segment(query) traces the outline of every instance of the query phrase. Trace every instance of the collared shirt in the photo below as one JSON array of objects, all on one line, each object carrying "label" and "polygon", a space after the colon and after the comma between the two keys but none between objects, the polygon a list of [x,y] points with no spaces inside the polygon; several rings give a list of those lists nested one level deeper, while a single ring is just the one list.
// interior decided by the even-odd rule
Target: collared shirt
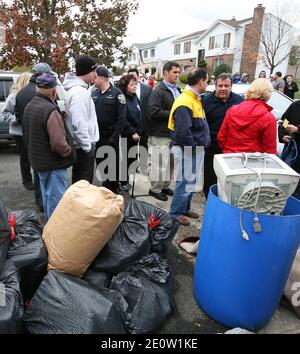
[{"label": "collared shirt", "polygon": [[179,90],[178,92],[178,88],[177,84],[174,85],[165,80],[163,80],[163,81],[166,86],[171,92],[173,95],[174,99],[176,99],[180,94]]},{"label": "collared shirt", "polygon": [[137,84],[137,89],[136,94],[138,98],[139,102],[140,101],[141,95],[141,84],[139,81]]},{"label": "collared shirt", "polygon": [[197,99],[200,98],[201,94],[195,91],[191,86],[187,85],[186,88],[186,90],[192,91],[195,95],[195,96]]}]

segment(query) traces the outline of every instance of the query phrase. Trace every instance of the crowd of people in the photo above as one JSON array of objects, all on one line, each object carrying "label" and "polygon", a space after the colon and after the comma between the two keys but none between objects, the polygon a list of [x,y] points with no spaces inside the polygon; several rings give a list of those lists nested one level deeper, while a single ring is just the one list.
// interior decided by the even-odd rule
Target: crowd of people
[{"label": "crowd of people", "polygon": [[[198,219],[199,215],[190,209],[197,179],[204,166],[204,193],[207,198],[211,186],[218,182],[213,167],[214,155],[222,153],[257,152],[277,154],[277,122],[268,103],[274,89],[289,93],[290,98],[299,89],[290,74],[283,81],[281,73],[276,73],[272,84],[263,71],[250,85],[249,75],[243,73],[238,82],[249,84],[245,98],[232,92],[232,86],[237,77],[224,73],[216,77],[209,77],[215,86],[215,92],[205,94],[209,79],[207,70],[203,68],[193,70],[188,76],[188,84],[183,91],[177,86],[182,67],[177,63],[170,61],[165,64],[163,70],[163,79],[154,89],[136,69],[131,69],[119,80],[117,88],[111,84],[111,73],[105,66],[97,64],[95,60],[87,56],[80,56],[76,61],[76,71],[59,78],[66,92],[65,110],[61,110],[57,103],[57,86],[59,82],[47,63],[39,63],[33,69],[33,74],[23,73],[15,83],[3,109],[3,115],[10,124],[10,132],[15,138],[20,156],[20,163],[23,186],[30,190],[35,189],[36,201],[40,209],[45,211],[46,219],[50,217],[68,187],[68,168],[72,166],[72,183],[83,180],[93,183],[96,163],[96,172],[105,187],[116,193],[126,193],[130,191],[129,177],[139,167],[148,174],[151,184],[149,195],[165,203],[172,196],[170,214],[184,226],[190,225],[190,219]],[[294,102],[282,118],[287,122],[279,128],[279,139],[287,145],[293,138],[300,149],[300,102]],[[292,167],[300,173],[300,156]],[[169,187],[175,175],[176,186],[174,191]],[[294,196],[300,198],[299,186]],[[119,161],[125,161],[126,169]],[[31,166],[35,174],[32,179]]]}]

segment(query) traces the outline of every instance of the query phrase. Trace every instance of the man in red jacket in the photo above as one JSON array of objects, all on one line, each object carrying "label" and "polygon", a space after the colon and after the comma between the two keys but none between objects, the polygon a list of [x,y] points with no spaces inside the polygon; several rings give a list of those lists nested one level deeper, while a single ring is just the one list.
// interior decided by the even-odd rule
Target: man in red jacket
[{"label": "man in red jacket", "polygon": [[217,138],[220,147],[224,153],[236,153],[247,152],[251,153],[260,152],[264,153],[277,154],[277,123],[275,118],[271,112],[273,108],[265,103],[270,99],[273,90],[270,82],[266,79],[256,79],[249,87],[246,93],[246,101],[238,105],[231,108],[227,113]]}]

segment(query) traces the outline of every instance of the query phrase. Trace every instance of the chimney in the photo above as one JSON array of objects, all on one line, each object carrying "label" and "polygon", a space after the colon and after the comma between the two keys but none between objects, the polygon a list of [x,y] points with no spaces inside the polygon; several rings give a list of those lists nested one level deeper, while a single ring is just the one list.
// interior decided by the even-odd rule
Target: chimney
[{"label": "chimney", "polygon": [[256,22],[256,21],[261,22],[264,16],[265,12],[265,8],[262,4],[258,4],[256,8],[254,8],[254,10],[253,21]]}]

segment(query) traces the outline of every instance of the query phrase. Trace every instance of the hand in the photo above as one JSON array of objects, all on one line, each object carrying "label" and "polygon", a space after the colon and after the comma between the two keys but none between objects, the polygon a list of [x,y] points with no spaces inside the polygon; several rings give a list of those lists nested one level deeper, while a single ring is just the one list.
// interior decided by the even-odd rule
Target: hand
[{"label": "hand", "polygon": [[140,136],[136,133],[132,135],[132,139],[135,141],[140,141]]},{"label": "hand", "polygon": [[289,134],[294,134],[299,132],[299,131],[298,127],[297,127],[293,125],[288,125],[287,129],[286,129]]},{"label": "hand", "polygon": [[290,136],[284,136],[282,139],[283,142],[287,144],[287,142],[288,144],[291,138]]}]

